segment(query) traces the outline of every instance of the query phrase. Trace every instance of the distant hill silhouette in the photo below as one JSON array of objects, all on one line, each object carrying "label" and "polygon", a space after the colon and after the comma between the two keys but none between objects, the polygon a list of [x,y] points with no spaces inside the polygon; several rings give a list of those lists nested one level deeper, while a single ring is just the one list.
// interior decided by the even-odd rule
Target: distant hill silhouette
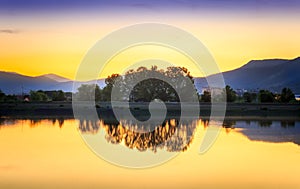
[{"label": "distant hill silhouette", "polygon": [[47,75],[38,76],[41,77],[48,78],[54,80],[58,82],[66,82],[71,81],[71,80],[55,74],[45,74]]},{"label": "distant hill silhouette", "polygon": [[[6,72],[0,71],[0,89],[7,94],[21,94],[22,92],[27,93],[29,93],[31,89],[32,90],[62,90],[66,92],[71,92],[73,87],[73,81],[69,79],[59,76],[55,74],[48,74],[35,77],[27,76],[11,72]],[[100,87],[104,87],[105,83],[104,84],[104,80],[99,80],[98,83]]]},{"label": "distant hill silhouette", "polygon": [[[300,94],[300,57],[292,60],[277,59],[257,60],[253,60],[241,67],[231,71],[223,72],[225,83],[236,89],[245,89],[252,90],[267,89],[276,92],[280,92],[282,88],[287,87],[291,88],[294,93]],[[48,74],[36,77],[32,77],[10,72],[0,72],[0,89],[7,94],[21,94],[23,87],[23,92],[27,93],[31,90],[62,90],[66,92],[72,91],[73,81],[55,74]],[[201,87],[208,87],[207,82],[205,78],[195,78],[195,85],[198,91],[201,91]],[[102,79],[97,82],[101,88],[105,86],[104,79]],[[215,76],[213,75],[207,77],[213,78]]]},{"label": "distant hill silhouette", "polygon": [[[235,89],[244,89],[253,90],[266,89],[270,90],[274,92],[280,92],[282,88],[287,87],[291,88],[294,93],[300,93],[300,57],[292,60],[277,59],[257,60],[253,60],[241,67],[231,71],[223,72],[225,83],[229,85]],[[196,88],[200,91],[202,86],[206,87],[207,83],[205,78],[196,78],[195,81]],[[208,77],[213,77],[213,75]]]}]

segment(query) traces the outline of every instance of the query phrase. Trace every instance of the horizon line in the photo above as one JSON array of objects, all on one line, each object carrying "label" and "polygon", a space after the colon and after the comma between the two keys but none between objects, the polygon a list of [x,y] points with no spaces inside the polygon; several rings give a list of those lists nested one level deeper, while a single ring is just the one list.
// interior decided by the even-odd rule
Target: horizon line
[{"label": "horizon line", "polygon": [[[52,72],[50,73],[49,72],[47,73],[35,75],[29,75],[21,72],[15,71],[4,70],[0,70],[0,72],[2,72],[14,74],[22,75],[22,76],[35,78],[39,77],[43,77],[47,75],[51,75],[51,74],[63,78],[61,79],[66,79],[70,81],[75,81],[75,78],[70,78],[70,77],[55,73]],[[222,71],[220,72],[223,73],[236,70],[237,69],[241,68],[246,65],[250,63],[252,61],[257,61],[274,60],[283,60],[292,61],[297,59],[300,58],[300,56],[296,56],[295,58],[288,58],[290,59],[274,57],[275,58],[268,58],[256,59],[252,59],[248,61],[246,63],[239,67],[237,67],[233,69]],[[213,75],[217,74],[219,73],[214,73],[207,76],[193,76],[193,78],[203,78]],[[89,80],[79,81],[82,82],[87,82],[95,80],[96,79],[91,79],[93,80]],[[105,78],[97,78],[97,80],[106,79],[108,76]],[[120,74],[118,73],[111,73],[111,75],[114,74]],[[66,82],[68,82],[67,80]]]}]

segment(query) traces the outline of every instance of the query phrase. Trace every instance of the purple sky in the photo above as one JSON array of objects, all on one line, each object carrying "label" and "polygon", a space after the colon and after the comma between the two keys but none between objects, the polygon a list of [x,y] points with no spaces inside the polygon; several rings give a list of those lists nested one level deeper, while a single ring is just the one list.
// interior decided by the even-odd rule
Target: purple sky
[{"label": "purple sky", "polygon": [[248,10],[263,9],[270,10],[285,11],[291,9],[295,10],[300,8],[300,1],[296,0],[226,0],[228,1],[222,0],[129,0],[115,0],[113,1],[105,0],[38,0],[0,0],[0,10],[5,12],[14,11],[26,12],[35,11],[51,11],[49,12],[63,11],[67,9],[76,9],[89,10],[90,8],[102,10],[113,9],[111,10],[124,9],[156,9],[156,8],[169,10],[184,9],[206,9],[210,10],[211,9],[216,10],[220,9],[239,10]]}]

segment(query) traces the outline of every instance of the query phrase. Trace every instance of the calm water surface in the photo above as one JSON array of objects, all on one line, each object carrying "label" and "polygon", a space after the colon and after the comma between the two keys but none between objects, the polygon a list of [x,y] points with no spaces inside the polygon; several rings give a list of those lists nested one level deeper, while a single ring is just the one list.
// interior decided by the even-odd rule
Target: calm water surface
[{"label": "calm water surface", "polygon": [[[130,129],[130,123],[123,125],[114,122],[66,119],[23,119],[1,118],[0,123],[0,188],[185,188],[285,188],[296,189],[300,188],[300,121],[282,120],[278,121],[262,119],[254,120],[241,120],[229,119],[224,122],[224,126],[217,140],[209,151],[202,155],[198,153],[201,141],[209,124],[206,120],[194,120],[195,128],[188,125],[182,126],[182,133],[173,129],[172,125],[176,125],[176,120],[168,120],[162,129],[158,129],[151,134],[141,135]],[[134,150],[138,153],[157,153],[157,150],[164,150],[171,153],[180,151],[180,154],[166,163],[149,169],[131,169],[119,167],[106,162],[93,153],[87,146],[83,140],[80,134],[95,136],[101,131],[105,133],[105,137],[98,139],[114,145],[121,145],[125,148]],[[176,136],[182,142],[175,145],[161,142],[169,136]],[[141,139],[148,142],[141,143]]]}]

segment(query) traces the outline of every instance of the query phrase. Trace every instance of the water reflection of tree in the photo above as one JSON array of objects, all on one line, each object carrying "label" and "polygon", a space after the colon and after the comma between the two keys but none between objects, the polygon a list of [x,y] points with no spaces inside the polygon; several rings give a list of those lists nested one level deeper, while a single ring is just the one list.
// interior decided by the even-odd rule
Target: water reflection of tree
[{"label": "water reflection of tree", "polygon": [[230,133],[232,129],[234,129],[236,125],[236,121],[232,120],[225,119],[223,122],[223,128],[225,128],[226,133]]},{"label": "water reflection of tree", "polygon": [[160,125],[156,127],[153,131],[149,132],[143,133],[136,132],[132,126],[114,125],[103,125],[106,132],[106,141],[113,143],[120,143],[123,141],[126,146],[132,149],[136,149],[140,151],[144,151],[149,149],[155,152],[159,149],[167,148],[165,149],[172,152],[177,151],[185,151],[189,145],[192,140],[193,133],[195,128],[192,123],[183,123],[179,125],[179,121],[175,119],[170,119],[165,121]]},{"label": "water reflection of tree", "polygon": [[64,118],[59,118],[57,119],[58,121],[59,126],[61,129],[63,125],[65,120]]},{"label": "water reflection of tree", "polygon": [[226,128],[234,129],[236,124],[236,121],[234,120],[227,120],[225,119],[223,123],[223,127]]},{"label": "water reflection of tree", "polygon": [[35,118],[34,119],[30,119],[30,127],[35,127],[39,125],[40,125],[40,124],[42,120],[43,119]]},{"label": "water reflection of tree", "polygon": [[5,124],[5,119],[0,117],[0,127]]},{"label": "water reflection of tree", "polygon": [[205,129],[209,126],[209,119],[203,118],[199,120],[201,121],[199,122],[202,122],[201,126],[202,125],[203,125]]},{"label": "water reflection of tree", "polygon": [[289,120],[282,120],[281,122],[281,126],[282,128],[295,127],[295,121]]},{"label": "water reflection of tree", "polygon": [[98,132],[100,126],[99,121],[100,120],[87,120],[81,119],[83,120],[79,120],[79,130],[83,133],[89,133],[94,134]]},{"label": "water reflection of tree", "polygon": [[23,124],[23,121],[29,121],[29,126],[32,128],[37,127],[43,125],[43,124],[44,121],[48,121],[52,122],[52,125],[55,126],[57,122],[59,124],[57,125],[61,128],[63,127],[65,120],[70,119],[70,118],[59,117],[49,118],[42,117],[42,118],[35,117],[27,118],[16,118],[13,117],[9,118],[0,118],[0,127],[5,126],[15,125],[19,122],[22,121]]},{"label": "water reflection of tree", "polygon": [[[116,120],[110,119],[109,120],[93,121],[84,120],[80,120],[79,128],[81,132],[90,134],[94,134],[98,132],[100,127],[104,129],[105,133],[105,138],[109,143],[116,144],[122,144],[131,149],[136,149],[142,151],[150,150],[156,153],[158,149],[164,149],[170,152],[185,151],[188,147],[192,141],[196,126],[197,125],[196,120],[190,120],[188,119],[182,120],[180,125],[178,119],[167,119],[161,124],[155,127],[151,124],[140,126],[133,124],[131,126],[129,121],[121,121],[121,123]],[[154,128],[154,129],[149,131],[149,128]],[[138,132],[142,130],[147,132]]]},{"label": "water reflection of tree", "polygon": [[272,123],[272,121],[270,120],[261,120],[257,123],[259,123],[259,126],[264,127],[271,127]]}]

